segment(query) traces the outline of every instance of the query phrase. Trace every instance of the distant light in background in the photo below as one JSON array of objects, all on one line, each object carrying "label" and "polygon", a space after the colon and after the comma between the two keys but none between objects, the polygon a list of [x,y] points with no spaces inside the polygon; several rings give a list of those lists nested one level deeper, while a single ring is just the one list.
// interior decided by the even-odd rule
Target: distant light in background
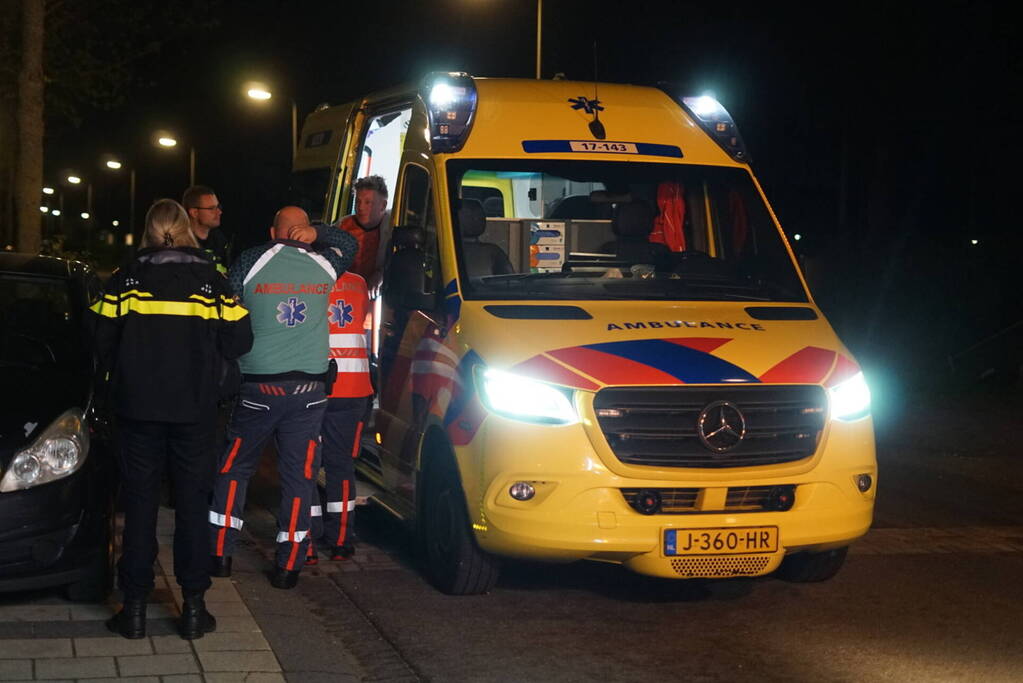
[{"label": "distant light in background", "polygon": [[162,136],[157,139],[158,144],[164,147],[173,147],[177,145],[177,140],[170,137]]},{"label": "distant light in background", "polygon": [[68,175],[66,179],[68,183],[75,184],[80,184],[82,181],[80,177],[72,175]]},{"label": "distant light in background", "polygon": [[801,239],[802,237],[800,233],[797,233],[793,235],[793,239],[796,241],[802,240]]},{"label": "distant light in background", "polygon": [[43,187],[42,190],[43,194],[49,195],[53,195],[55,192],[54,188],[50,187]]},{"label": "distant light in background", "polygon": [[126,246],[132,246],[133,244],[133,236],[131,233],[127,233],[124,238],[124,242]]},{"label": "distant light in background", "polygon": [[40,206],[40,211],[44,213],[48,213],[49,209],[48,207],[44,206]]},{"label": "distant light in background", "polygon": [[111,169],[117,170],[121,168],[122,166],[121,162],[114,160],[106,160],[106,166]]},{"label": "distant light in background", "polygon": [[114,227],[119,227],[120,224],[118,220],[113,220],[111,224]]},{"label": "distant light in background", "polygon": [[54,216],[59,216],[61,215],[61,211],[58,209],[54,209],[49,213]]},{"label": "distant light in background", "polygon": [[979,240],[977,239],[971,239],[971,245],[973,245],[975,246],[979,244]]},{"label": "distant light in background", "polygon": [[246,93],[248,97],[257,100],[270,100],[273,94],[264,88],[258,87],[249,88]]},{"label": "distant light in background", "polygon": [[80,215],[83,220],[87,220],[90,218],[90,214],[87,212],[82,212]]}]

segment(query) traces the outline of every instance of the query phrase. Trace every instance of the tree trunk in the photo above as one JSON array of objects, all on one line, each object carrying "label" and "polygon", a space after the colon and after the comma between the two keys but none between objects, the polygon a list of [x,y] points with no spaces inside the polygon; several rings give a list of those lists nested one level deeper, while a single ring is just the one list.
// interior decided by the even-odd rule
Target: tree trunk
[{"label": "tree trunk", "polygon": [[39,211],[43,172],[44,100],[43,60],[45,0],[21,0],[22,60],[19,76],[17,121],[19,141],[16,178],[17,247],[20,252],[39,253],[41,245],[41,212]]}]

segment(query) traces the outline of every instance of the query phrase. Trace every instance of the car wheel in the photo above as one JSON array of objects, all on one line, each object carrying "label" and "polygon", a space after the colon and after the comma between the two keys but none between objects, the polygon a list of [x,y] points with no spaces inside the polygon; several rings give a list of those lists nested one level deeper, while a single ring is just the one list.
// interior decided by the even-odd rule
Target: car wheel
[{"label": "car wheel", "polygon": [[472,533],[464,495],[453,463],[436,466],[428,472],[423,510],[424,519],[420,529],[429,575],[435,586],[444,593],[455,595],[470,595],[486,593],[493,587],[499,575],[500,563],[497,558],[482,551],[478,546]]},{"label": "car wheel", "polygon": [[101,549],[85,569],[79,579],[75,582],[65,586],[64,592],[67,599],[77,602],[101,602],[108,596],[113,587],[115,551],[114,545],[115,537],[115,514],[112,507],[108,511],[104,525]]},{"label": "car wheel", "polygon": [[848,550],[847,546],[822,552],[799,552],[785,557],[778,571],[778,576],[785,581],[800,583],[819,582],[828,580],[834,577],[843,566]]}]

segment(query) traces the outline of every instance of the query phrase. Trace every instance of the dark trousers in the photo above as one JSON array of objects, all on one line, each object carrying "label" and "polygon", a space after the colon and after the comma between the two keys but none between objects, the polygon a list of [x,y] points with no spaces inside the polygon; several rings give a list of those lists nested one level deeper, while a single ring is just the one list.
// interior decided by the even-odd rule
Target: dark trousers
[{"label": "dark trousers", "polygon": [[327,402],[323,382],[287,381],[269,383],[243,383],[227,431],[227,447],[219,462],[208,526],[214,556],[230,556],[242,524],[248,482],[257,469],[264,445],[270,436],[276,435],[281,498],[279,511],[276,560],[279,567],[289,570],[300,569],[306,553],[310,530],[310,505],[315,491],[314,466],[320,431]]},{"label": "dark trousers", "polygon": [[120,453],[120,496],[125,518],[122,540],[122,555],[118,565],[119,584],[126,599],[144,599],[154,587],[153,565],[158,553],[156,528],[164,470],[169,471],[174,493],[175,525],[173,546],[174,570],[178,583],[186,593],[204,591],[210,587],[207,519],[209,498],[212,487],[216,459],[214,445],[215,411],[211,406],[209,419],[199,423],[173,423],[119,419]]},{"label": "dark trousers", "polygon": [[323,421],[320,460],[326,476],[324,506],[314,505],[312,509],[312,536],[326,546],[341,546],[352,542],[352,532],[356,495],[354,461],[358,455],[360,438],[369,397],[353,398],[331,398]]}]

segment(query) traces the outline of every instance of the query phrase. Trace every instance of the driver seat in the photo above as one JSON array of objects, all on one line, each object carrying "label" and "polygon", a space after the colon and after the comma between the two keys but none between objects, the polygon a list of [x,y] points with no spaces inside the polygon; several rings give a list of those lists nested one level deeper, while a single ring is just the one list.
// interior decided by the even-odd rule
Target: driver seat
[{"label": "driver seat", "polygon": [[614,253],[619,259],[632,263],[641,263],[658,264],[665,263],[670,257],[671,251],[666,245],[649,241],[649,236],[653,228],[655,216],[653,210],[646,201],[633,201],[617,205],[612,221],[612,230],[618,239],[605,243],[600,250],[604,253]]},{"label": "driver seat", "polygon": [[511,274],[515,271],[506,253],[497,245],[478,240],[486,228],[486,217],[482,204],[476,199],[463,199],[458,214],[458,222],[461,235],[466,270],[468,277],[481,277],[495,275]]}]

